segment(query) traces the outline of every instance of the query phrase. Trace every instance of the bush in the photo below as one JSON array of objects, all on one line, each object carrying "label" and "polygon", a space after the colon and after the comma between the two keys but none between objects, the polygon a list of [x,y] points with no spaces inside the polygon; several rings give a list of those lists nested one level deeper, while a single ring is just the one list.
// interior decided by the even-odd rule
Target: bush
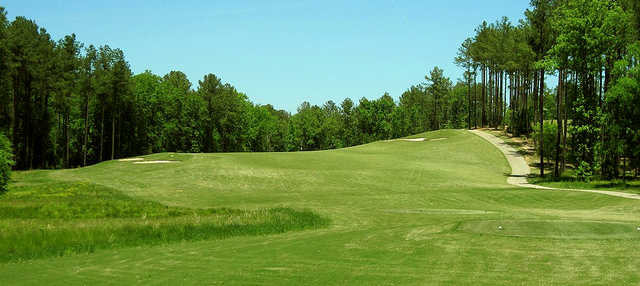
[{"label": "bush", "polygon": [[588,163],[584,161],[580,161],[576,170],[576,178],[580,181],[586,182],[590,182],[593,176],[593,171],[592,166]]},{"label": "bush", "polygon": [[11,172],[11,168],[14,164],[11,143],[8,139],[4,134],[0,132],[0,194],[4,193],[8,190],[7,186],[9,181]]},{"label": "bush", "polygon": [[504,117],[503,124],[509,127],[510,129],[514,127],[510,124],[513,122],[512,117],[513,117],[513,113],[510,109],[508,110],[507,110]]},{"label": "bush", "polygon": [[[556,123],[545,122],[543,128],[543,139],[544,157],[547,161],[551,161],[555,158],[556,146],[557,134],[558,128]],[[532,136],[536,144],[536,152],[540,155],[540,146],[539,142],[540,140],[539,125],[535,125],[533,129],[534,129]]]}]

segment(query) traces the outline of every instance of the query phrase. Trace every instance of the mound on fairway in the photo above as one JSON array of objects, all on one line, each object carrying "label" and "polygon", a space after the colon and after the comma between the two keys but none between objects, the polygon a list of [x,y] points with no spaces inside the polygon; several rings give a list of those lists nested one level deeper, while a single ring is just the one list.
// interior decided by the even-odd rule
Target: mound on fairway
[{"label": "mound on fairway", "polygon": [[38,174],[30,174],[21,177],[21,185],[13,187],[10,193],[3,196],[0,204],[0,262],[15,261],[51,256],[59,256],[81,253],[93,252],[97,249],[110,249],[122,247],[163,244],[174,242],[224,238],[246,235],[264,235],[326,226],[329,221],[309,211],[302,211],[285,208],[277,208],[250,210],[243,210],[223,208],[201,209],[192,209],[181,207],[168,207],[156,202],[134,199],[110,188],[86,182],[57,182],[53,181],[37,182]]},{"label": "mound on fairway", "polygon": [[[376,285],[421,284],[487,285],[542,284],[579,285],[583,284],[636,285],[640,283],[640,255],[636,250],[640,239],[627,229],[640,222],[640,201],[584,193],[521,189],[505,183],[510,170],[501,152],[481,138],[462,130],[443,130],[411,136],[426,139],[418,142],[384,141],[337,150],[287,153],[157,154],[144,156],[144,160],[176,160],[176,164],[135,164],[112,161],[81,169],[41,172],[39,182],[84,181],[116,190],[132,198],[178,208],[225,208],[251,210],[281,207],[297,210],[307,209],[331,220],[329,227],[259,236],[237,236],[222,240],[202,240],[97,250],[90,254],[68,255],[0,265],[0,280],[12,284],[84,284],[201,284]],[[503,233],[494,234],[495,222],[503,224]],[[11,188],[23,184],[19,173]],[[558,239],[565,231],[578,236]]]}]

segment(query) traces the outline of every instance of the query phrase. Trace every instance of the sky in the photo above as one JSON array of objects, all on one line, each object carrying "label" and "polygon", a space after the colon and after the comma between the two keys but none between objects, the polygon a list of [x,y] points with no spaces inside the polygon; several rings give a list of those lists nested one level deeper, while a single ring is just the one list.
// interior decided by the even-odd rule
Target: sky
[{"label": "sky", "polygon": [[295,113],[298,106],[304,101],[319,105],[331,100],[337,103],[348,97],[357,102],[362,97],[377,98],[387,92],[396,100],[410,86],[424,82],[424,75],[435,66],[441,67],[454,82],[462,77],[463,70],[452,63],[458,48],[467,37],[473,37],[475,28],[484,20],[491,23],[506,15],[515,24],[522,16],[530,0],[380,1],[150,1],[126,0],[98,1],[55,0],[42,1],[20,0],[4,0],[0,5],[6,8],[9,20],[21,15],[34,20],[57,40],[74,32],[80,42],[97,46],[106,45],[123,50],[133,72],[137,74],[149,70],[161,76],[173,70],[180,70],[188,76],[194,89],[205,74],[213,73],[245,94],[256,104],[266,104]]}]

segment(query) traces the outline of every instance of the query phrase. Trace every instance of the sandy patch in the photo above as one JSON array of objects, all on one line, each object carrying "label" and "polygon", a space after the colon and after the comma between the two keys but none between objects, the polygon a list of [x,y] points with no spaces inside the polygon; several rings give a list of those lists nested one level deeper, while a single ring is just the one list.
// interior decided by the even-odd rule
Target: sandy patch
[{"label": "sandy patch", "polygon": [[150,161],[134,162],[134,164],[159,164],[170,163],[174,163],[178,161],[159,160],[154,160],[156,161]]},{"label": "sandy patch", "polygon": [[138,161],[141,161],[145,159],[143,158],[128,158],[124,159],[120,159],[117,161],[122,162]]},{"label": "sandy patch", "polygon": [[396,139],[398,140],[412,142],[420,142],[425,141],[425,138],[411,138],[409,139]]}]

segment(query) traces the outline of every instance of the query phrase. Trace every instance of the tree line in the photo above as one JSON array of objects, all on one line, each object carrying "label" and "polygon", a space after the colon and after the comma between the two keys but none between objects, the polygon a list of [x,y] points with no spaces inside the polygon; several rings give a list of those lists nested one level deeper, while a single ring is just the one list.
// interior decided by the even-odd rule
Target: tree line
[{"label": "tree line", "polygon": [[[181,152],[294,151],[339,148],[444,128],[506,127],[514,136],[533,135],[540,154],[540,166],[544,167],[545,159],[554,161],[554,175],[559,176],[567,166],[574,166],[579,178],[587,180],[596,175],[605,178],[615,178],[634,170],[637,177],[640,167],[640,68],[637,63],[640,56],[640,4],[632,0],[533,0],[523,19],[514,25],[506,16],[493,23],[482,22],[475,30],[475,35],[463,42],[454,61],[465,70],[463,77],[454,83],[437,66],[429,71],[422,82],[409,87],[396,101],[387,93],[375,99],[360,98],[357,102],[347,98],[339,103],[329,101],[319,106],[303,102],[294,114],[267,105],[255,104],[243,93],[213,74],[205,75],[194,87],[183,72],[173,71],[161,76],[148,71],[134,75],[122,51],[108,46],[85,46],[72,34],[56,41],[32,20],[20,17],[8,22],[4,9],[0,8],[0,129],[12,141],[16,169],[77,167],[117,158],[160,152]],[[557,79],[557,86],[551,89],[546,83],[550,77]]]},{"label": "tree line", "polygon": [[437,66],[425,77],[425,81],[410,87],[396,101],[387,93],[374,100],[363,98],[356,102],[348,98],[338,104],[330,100],[319,107],[303,101],[295,114],[266,105],[253,104],[247,96],[214,74],[208,74],[194,87],[183,72],[172,71],[162,76],[146,71],[134,76],[122,50],[107,46],[85,46],[72,34],[56,41],[34,21],[21,16],[9,22],[4,8],[0,8],[0,107],[0,132],[6,134],[13,146],[15,169],[78,167],[112,159],[158,152],[257,152],[315,150],[346,147],[378,140],[389,139],[441,128],[463,128],[466,120],[465,85],[460,82],[454,85]]},{"label": "tree line", "polygon": [[[514,25],[505,17],[493,23],[482,22],[475,30],[475,36],[463,41],[454,62],[465,69],[469,110],[468,128],[481,126],[496,127],[504,126],[516,136],[534,134],[540,158],[540,175],[544,176],[544,158],[554,159],[554,176],[560,176],[568,163],[574,165],[578,179],[588,180],[596,175],[606,179],[625,177],[627,170],[634,170],[637,177],[640,169],[640,76],[638,62],[640,55],[640,2],[633,0],[532,0],[521,21]],[[550,75],[558,79],[557,85],[552,91],[545,82]]]}]

